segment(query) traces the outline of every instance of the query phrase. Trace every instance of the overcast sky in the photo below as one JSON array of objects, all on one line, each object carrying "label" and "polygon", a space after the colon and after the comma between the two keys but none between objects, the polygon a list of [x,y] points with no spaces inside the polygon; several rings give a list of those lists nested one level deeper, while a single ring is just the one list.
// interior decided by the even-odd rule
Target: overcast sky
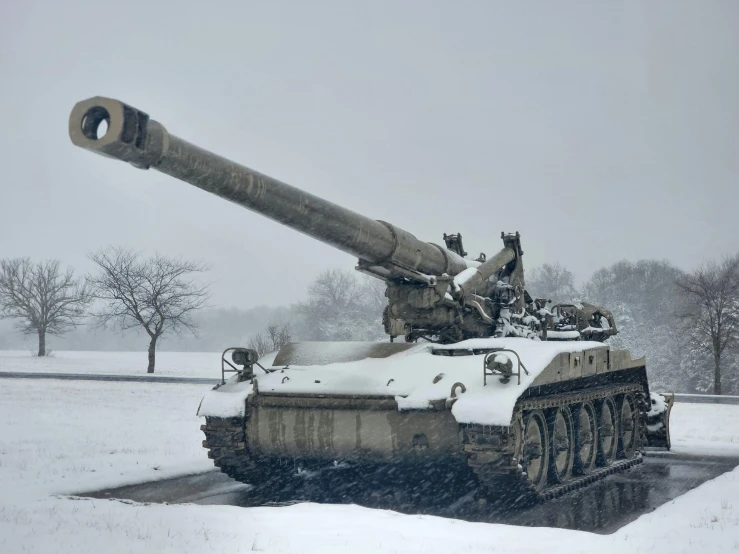
[{"label": "overcast sky", "polygon": [[90,270],[85,254],[109,243],[201,259],[212,266],[214,305],[286,304],[303,298],[307,283],[324,268],[353,267],[355,260],[296,232],[154,171],[141,171],[71,146],[67,132],[68,114],[76,101],[96,95],[115,97],[145,111],[178,136],[368,216],[393,222],[426,241],[441,242],[442,232],[462,232],[469,254],[500,250],[500,231],[521,231],[527,267],[560,261],[584,280],[598,268],[622,259],[664,258],[688,270],[706,260],[739,251],[739,3],[735,1],[430,2],[252,2],[57,0],[0,1],[0,167],[0,257],[58,258],[82,271]]}]

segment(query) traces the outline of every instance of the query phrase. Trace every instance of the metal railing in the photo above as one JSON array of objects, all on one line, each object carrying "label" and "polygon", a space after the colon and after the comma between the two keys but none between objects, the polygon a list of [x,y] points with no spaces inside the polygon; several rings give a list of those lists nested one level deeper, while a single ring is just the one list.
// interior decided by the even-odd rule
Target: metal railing
[{"label": "metal railing", "polygon": [[[518,385],[521,383],[521,368],[528,376],[529,372],[523,364],[519,355],[516,351],[504,348],[497,348],[485,355],[483,362],[483,382],[485,387],[487,384],[487,377],[496,375],[502,378],[501,382],[507,383],[510,378],[514,376],[517,377]],[[517,371],[513,372],[513,371],[508,375],[489,368],[488,365],[490,358],[502,353],[505,354],[509,353],[515,355],[517,362]]]},{"label": "metal railing", "polygon": [[703,394],[675,393],[675,402],[682,403],[700,403],[723,404],[728,404],[739,405],[739,396]]}]

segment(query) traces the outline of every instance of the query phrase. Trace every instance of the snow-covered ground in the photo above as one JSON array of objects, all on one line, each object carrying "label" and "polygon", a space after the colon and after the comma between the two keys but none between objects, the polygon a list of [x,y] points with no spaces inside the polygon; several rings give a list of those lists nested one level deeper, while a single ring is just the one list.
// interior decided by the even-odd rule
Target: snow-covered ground
[{"label": "snow-covered ground", "polygon": [[739,405],[675,403],[671,413],[670,426],[673,451],[681,453],[706,453],[714,455],[730,454],[734,455],[739,454]]},{"label": "snow-covered ground", "polygon": [[199,385],[40,380],[16,380],[0,379],[0,487],[25,494],[31,492],[40,494],[77,492],[107,485],[112,480],[116,483],[134,483],[185,472],[207,470],[213,466],[201,445],[204,437],[198,426],[203,422],[195,415],[201,397],[211,386]]},{"label": "snow-covered ground", "polygon": [[[86,373],[138,375],[146,373],[148,361],[146,351],[136,352],[55,351],[49,356],[40,358],[28,351],[0,351],[0,372],[16,371],[21,372],[74,373]],[[189,352],[157,352],[155,375],[170,376],[220,378],[221,353]]]},{"label": "snow-covered ground", "polygon": [[[202,437],[195,411],[208,386],[130,383],[0,380],[0,553],[107,553],[298,552],[321,553],[344,552],[419,552],[428,553],[483,552],[611,553],[636,552],[716,552],[739,549],[739,470],[727,473],[607,536],[566,530],[472,523],[426,516],[411,516],[359,507],[306,504],[283,508],[241,508],[222,506],[173,505],[148,505],[108,500],[73,499],[59,495],[203,470],[212,466],[200,444]],[[739,406],[676,404],[672,424],[676,448],[689,451],[708,444],[717,451],[739,454]]]}]

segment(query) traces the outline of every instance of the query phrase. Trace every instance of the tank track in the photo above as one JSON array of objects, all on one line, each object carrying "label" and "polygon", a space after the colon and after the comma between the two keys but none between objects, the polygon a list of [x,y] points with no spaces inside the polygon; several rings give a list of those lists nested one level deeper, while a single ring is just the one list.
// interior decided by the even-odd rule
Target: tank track
[{"label": "tank track", "polygon": [[221,472],[238,481],[252,485],[251,497],[265,503],[277,498],[286,490],[290,490],[290,480],[295,468],[290,464],[281,463],[277,460],[254,458],[249,452],[245,432],[246,418],[224,418],[206,417],[206,424],[201,426],[201,430],[205,433],[206,438],[203,442],[203,447],[208,448],[208,457],[212,459]]},{"label": "tank track", "polygon": [[[643,462],[641,454],[637,451],[631,458],[618,460],[606,467],[600,467],[585,475],[572,477],[563,484],[551,484],[542,490],[537,491],[528,479],[518,460],[520,455],[523,412],[539,409],[544,410],[586,402],[590,402],[629,393],[640,394],[644,392],[643,384],[631,384],[619,386],[610,386],[537,398],[524,399],[517,404],[513,425],[509,428],[478,425],[468,425],[463,427],[463,443],[468,465],[473,471],[484,488],[488,498],[507,502],[511,504],[528,504],[551,499],[580,488],[609,475],[620,472]],[[637,425],[636,429],[641,429],[642,425]],[[637,445],[641,442],[637,437]]]},{"label": "tank track", "polygon": [[204,448],[208,449],[208,457],[213,459],[215,466],[219,468],[221,472],[232,478],[243,482],[256,468],[254,462],[247,453],[245,431],[245,419],[236,417],[232,418],[226,418],[206,417],[206,424],[200,427],[207,438],[201,443]]}]

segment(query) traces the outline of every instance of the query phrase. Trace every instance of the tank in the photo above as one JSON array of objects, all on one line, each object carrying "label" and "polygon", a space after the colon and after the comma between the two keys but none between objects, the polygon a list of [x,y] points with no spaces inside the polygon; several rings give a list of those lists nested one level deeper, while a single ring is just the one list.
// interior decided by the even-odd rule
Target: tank
[{"label": "tank", "polygon": [[[669,412],[672,402],[650,394],[644,358],[633,359],[627,351],[610,348],[604,341],[618,332],[609,310],[588,303],[549,305],[548,300],[531,298],[525,287],[521,236],[517,233],[501,233],[502,248],[493,255],[467,259],[460,233],[443,234],[443,245],[425,242],[396,225],[366,217],[202,149],[175,136],[143,112],[117,100],[97,97],[77,103],[70,116],[69,131],[73,144],[142,169],[155,169],[283,224],[358,258],[357,270],[385,281],[388,302],[382,321],[390,341],[374,343],[291,342],[271,359],[260,361],[253,350],[232,347],[222,354],[222,382],[202,400],[197,413],[205,418],[203,445],[218,468],[233,478],[268,488],[289,486],[296,473],[351,465],[362,468],[407,469],[419,474],[456,466],[473,474],[482,495],[515,503],[551,498],[642,462],[642,450],[651,443],[669,448]],[[103,120],[108,131],[98,133]]]}]

